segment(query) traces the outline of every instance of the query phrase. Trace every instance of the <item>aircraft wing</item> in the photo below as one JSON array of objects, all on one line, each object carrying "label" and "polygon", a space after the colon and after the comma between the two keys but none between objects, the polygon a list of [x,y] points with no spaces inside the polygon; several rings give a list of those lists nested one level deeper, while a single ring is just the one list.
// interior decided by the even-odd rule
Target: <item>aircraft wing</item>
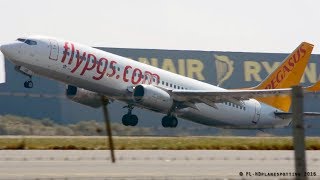
[{"label": "aircraft wing", "polygon": [[241,106],[243,100],[247,100],[251,98],[263,97],[278,96],[286,96],[291,94],[291,88],[285,88],[283,89],[272,89],[250,90],[223,90],[219,91],[205,90],[172,90],[172,94],[173,98],[177,101],[184,102],[201,102],[216,108],[215,103],[230,102],[234,103]]},{"label": "aircraft wing", "polygon": [[[275,115],[281,118],[288,119],[288,118],[292,118],[293,114],[292,112],[275,112]],[[304,112],[303,115],[304,117],[309,118],[313,118],[320,117],[320,113],[318,112]]]}]

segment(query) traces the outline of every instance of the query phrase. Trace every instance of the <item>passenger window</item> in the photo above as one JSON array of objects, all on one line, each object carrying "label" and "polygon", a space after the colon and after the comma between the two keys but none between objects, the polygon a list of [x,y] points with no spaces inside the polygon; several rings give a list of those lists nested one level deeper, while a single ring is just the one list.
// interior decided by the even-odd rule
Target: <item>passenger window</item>
[{"label": "passenger window", "polygon": [[174,88],[176,88],[176,85],[174,85]]},{"label": "passenger window", "polygon": [[172,87],[172,84],[170,84],[170,87]]},{"label": "passenger window", "polygon": [[166,86],[168,86],[168,82],[166,82]]},{"label": "passenger window", "polygon": [[162,81],[162,85],[164,85],[164,81]]},{"label": "passenger window", "polygon": [[118,67],[118,71],[120,71],[120,67]]},{"label": "passenger window", "polygon": [[178,89],[180,89],[180,86],[178,86]]}]

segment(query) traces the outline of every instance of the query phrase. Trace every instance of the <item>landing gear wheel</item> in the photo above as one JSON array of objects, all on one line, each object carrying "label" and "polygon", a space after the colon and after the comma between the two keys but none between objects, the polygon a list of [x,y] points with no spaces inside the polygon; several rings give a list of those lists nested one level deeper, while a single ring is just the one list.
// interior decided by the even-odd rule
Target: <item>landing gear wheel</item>
[{"label": "landing gear wheel", "polygon": [[129,124],[132,126],[136,126],[138,123],[138,117],[135,115],[131,115],[130,118],[131,123]]},{"label": "landing gear wheel", "polygon": [[129,118],[130,115],[126,114],[122,117],[122,124],[126,126],[129,126],[130,124],[129,120],[130,116]]},{"label": "landing gear wheel", "polygon": [[126,114],[122,117],[122,121],[123,125],[128,126],[136,126],[138,123],[138,117],[136,115]]},{"label": "landing gear wheel", "polygon": [[177,127],[178,123],[178,121],[176,117],[170,116],[164,116],[162,120],[162,126],[166,128],[173,128]]},{"label": "landing gear wheel", "polygon": [[178,123],[178,121],[176,117],[172,117],[171,120],[171,127],[173,128],[177,127]]},{"label": "landing gear wheel", "polygon": [[33,83],[30,79],[28,82],[27,80],[24,84],[24,87],[27,88],[33,88]]}]

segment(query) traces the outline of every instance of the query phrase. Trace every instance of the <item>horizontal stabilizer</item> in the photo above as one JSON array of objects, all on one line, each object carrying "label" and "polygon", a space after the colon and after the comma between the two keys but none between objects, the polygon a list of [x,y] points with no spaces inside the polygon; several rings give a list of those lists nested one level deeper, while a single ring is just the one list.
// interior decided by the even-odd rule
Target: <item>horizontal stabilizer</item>
[{"label": "horizontal stabilizer", "polygon": [[[292,118],[293,114],[292,112],[275,112],[274,114],[278,117],[286,119]],[[306,118],[313,118],[320,117],[320,112],[304,112],[303,115]]]},{"label": "horizontal stabilizer", "polygon": [[0,50],[0,83],[5,83],[6,79],[5,64],[5,59],[3,54]]},{"label": "horizontal stabilizer", "polygon": [[316,92],[320,91],[320,80],[318,81],[314,84],[310,86],[306,87],[305,86],[305,90],[309,91],[310,92]]}]

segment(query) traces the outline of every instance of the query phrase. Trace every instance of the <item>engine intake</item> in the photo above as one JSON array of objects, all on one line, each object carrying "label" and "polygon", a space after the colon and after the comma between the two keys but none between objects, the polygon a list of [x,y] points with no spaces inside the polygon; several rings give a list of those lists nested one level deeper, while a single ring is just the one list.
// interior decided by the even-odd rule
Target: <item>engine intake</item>
[{"label": "engine intake", "polygon": [[133,94],[133,98],[135,102],[145,107],[146,108],[161,112],[166,112],[170,109],[173,104],[173,100],[170,95],[165,91],[161,89],[151,85],[139,85],[134,88]]}]

